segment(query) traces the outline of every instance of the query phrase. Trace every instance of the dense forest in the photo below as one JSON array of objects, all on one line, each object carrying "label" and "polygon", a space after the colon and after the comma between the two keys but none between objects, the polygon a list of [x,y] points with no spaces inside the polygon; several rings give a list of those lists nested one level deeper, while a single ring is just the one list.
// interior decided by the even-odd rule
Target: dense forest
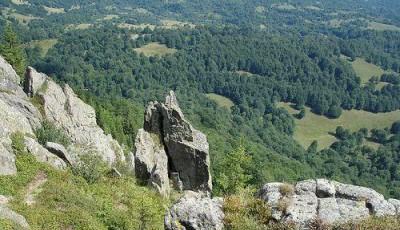
[{"label": "dense forest", "polygon": [[[23,24],[2,9],[1,30],[9,23],[19,36],[22,43],[26,44],[34,40],[57,39],[57,43],[42,57],[40,47],[24,46],[28,64],[49,75],[61,83],[68,83],[87,102],[96,108],[99,124],[122,143],[133,149],[136,131],[142,124],[144,106],[148,101],[156,99],[161,100],[169,89],[175,90],[185,114],[196,127],[207,133],[210,143],[216,194],[224,191],[217,180],[226,170],[226,156],[241,143],[252,161],[244,169],[252,178],[245,183],[257,186],[268,181],[291,181],[319,177],[326,177],[338,180],[372,187],[385,194],[400,198],[400,141],[396,123],[386,129],[351,131],[339,127],[334,135],[338,140],[329,148],[318,151],[314,142],[307,150],[292,138],[296,128],[295,119],[300,119],[304,114],[295,118],[285,110],[277,106],[277,102],[291,102],[298,108],[310,107],[313,113],[333,119],[340,117],[343,111],[354,109],[376,113],[400,110],[400,86],[399,82],[400,62],[400,32],[393,30],[378,30],[366,29],[370,20],[393,25],[400,25],[400,19],[395,9],[400,9],[398,1],[361,1],[352,0],[344,1],[277,1],[256,0],[248,1],[119,1],[50,1],[31,0],[29,5],[16,5],[4,0],[0,4],[3,9],[11,8],[20,14],[31,15],[42,19],[35,19]],[[380,80],[387,83],[380,90],[369,84],[363,84],[348,61],[362,58],[383,68],[386,72]],[[135,50],[151,43],[164,44],[167,48],[175,50],[173,54],[161,56],[147,56]],[[210,92],[221,95],[231,100],[235,105],[229,109],[222,107],[207,97]],[[197,27],[185,26],[171,29],[162,26],[162,19],[171,19],[194,23]],[[63,8],[65,13],[49,14],[42,6]],[[91,27],[84,29],[65,29],[70,25],[90,23]],[[148,25],[141,28],[121,28],[120,23]],[[341,19],[341,26],[326,26],[330,21],[337,18]],[[374,149],[365,145],[366,140],[379,143],[379,148]],[[105,15],[119,15],[111,20],[101,20]]]}]

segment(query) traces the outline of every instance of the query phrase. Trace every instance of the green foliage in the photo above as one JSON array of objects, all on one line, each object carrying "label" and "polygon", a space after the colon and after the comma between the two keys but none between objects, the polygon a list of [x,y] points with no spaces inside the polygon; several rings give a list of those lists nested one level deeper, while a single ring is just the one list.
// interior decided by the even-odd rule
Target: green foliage
[{"label": "green foliage", "polygon": [[338,106],[334,106],[336,105],[332,106],[331,106],[327,112],[327,114],[326,115],[330,118],[334,118],[332,119],[339,118],[342,113],[342,108],[341,108]]},{"label": "green foliage", "polygon": [[24,52],[19,42],[17,35],[13,30],[11,24],[7,24],[7,25],[4,29],[0,45],[0,53],[14,68],[19,76],[23,76],[25,69],[26,65],[25,56]]},{"label": "green foliage", "polygon": [[20,133],[21,132],[16,132],[11,135],[12,144],[12,148],[13,148],[15,154],[22,154],[26,152],[26,149],[24,141],[24,134]]},{"label": "green foliage", "polygon": [[48,142],[52,142],[61,144],[65,146],[69,145],[71,141],[69,137],[67,135],[64,130],[61,129],[56,127],[55,125],[48,121],[43,121],[41,125],[41,127],[36,130],[35,129],[35,134],[40,144],[44,145]]},{"label": "green foliage", "polygon": [[95,154],[84,154],[80,156],[79,157],[79,161],[76,166],[75,164],[72,169],[72,170],[75,175],[80,176],[85,179],[88,183],[92,184],[99,181],[106,173],[107,169],[107,165],[106,164],[101,158],[101,157]]},{"label": "green foliage", "polygon": [[240,145],[223,159],[221,165],[219,166],[221,169],[216,181],[217,191],[218,191],[224,194],[234,194],[238,192],[242,189],[246,187],[251,178],[251,176],[247,170],[250,166],[251,162],[251,157],[246,152],[244,146]]},{"label": "green foliage", "polygon": [[[50,229],[65,229],[122,230],[126,229],[140,230],[139,226],[144,226],[148,229],[162,229],[164,215],[169,202],[147,188],[138,186],[132,178],[126,177],[119,178],[103,176],[101,180],[89,184],[83,177],[76,175],[70,170],[58,171],[45,164],[37,162],[33,156],[29,154],[17,155],[16,163],[19,173],[15,176],[0,176],[0,194],[13,197],[9,207],[25,217],[33,230]],[[26,188],[39,172],[47,175],[48,180],[39,191],[36,197],[36,202],[31,206],[25,205]],[[15,229],[11,223],[0,220],[0,229]]]},{"label": "green foliage", "polygon": [[397,121],[393,123],[391,127],[391,133],[396,134],[400,134],[400,121]]},{"label": "green foliage", "polygon": [[259,230],[268,229],[275,230],[294,229],[294,226],[282,224],[276,224],[272,217],[272,213],[270,207],[262,200],[254,197],[252,193],[249,189],[241,190],[236,194],[225,197],[224,202],[223,208],[225,216],[224,220],[225,228],[228,230],[240,230],[244,229],[253,230]]}]

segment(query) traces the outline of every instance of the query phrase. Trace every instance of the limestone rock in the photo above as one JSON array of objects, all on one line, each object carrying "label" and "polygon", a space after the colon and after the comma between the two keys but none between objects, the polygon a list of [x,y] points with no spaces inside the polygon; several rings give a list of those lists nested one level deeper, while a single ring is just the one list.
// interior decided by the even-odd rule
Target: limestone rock
[{"label": "limestone rock", "polygon": [[40,162],[42,162],[47,163],[56,168],[61,170],[66,168],[67,166],[65,162],[60,158],[56,155],[51,153],[47,149],[42,146],[34,139],[29,137],[25,137],[24,142],[28,152],[35,156],[36,159]]},{"label": "limestone rock", "polygon": [[223,229],[223,224],[224,214],[222,209],[223,203],[222,198],[214,198],[212,199],[206,195],[200,193],[196,193],[191,191],[187,191],[183,197],[168,211],[165,217],[165,229],[170,230],[204,230],[202,229],[218,230]]},{"label": "limestone rock", "polygon": [[[102,129],[97,125],[95,111],[92,107],[86,104],[76,96],[72,89],[67,84],[62,88],[48,78],[43,82],[47,85],[43,89],[38,91],[37,94],[42,98],[45,118],[54,124],[58,127],[63,129],[71,139],[74,145],[81,146],[81,150],[86,150],[81,154],[95,153],[102,157],[110,166],[118,161],[125,161],[123,150],[119,144],[109,135],[105,135]],[[36,85],[32,87],[34,93],[36,88],[40,88],[39,84],[33,84]]]},{"label": "limestone rock", "polygon": [[46,87],[45,82],[49,79],[46,75],[42,73],[38,73],[34,68],[30,67],[28,67],[25,74],[24,89],[25,93],[30,97],[33,97],[40,89],[45,90]]},{"label": "limestone rock", "polygon": [[[377,192],[372,189],[359,186],[344,184],[335,181],[331,181],[324,179],[318,179],[314,180],[307,180],[299,182],[295,185],[295,194],[281,194],[280,187],[283,183],[269,183],[263,186],[259,191],[258,196],[270,205],[272,208],[274,218],[279,221],[290,222],[297,224],[299,228],[307,229],[311,221],[318,219],[327,224],[344,223],[344,222],[362,220],[372,215],[377,216],[392,216],[399,212],[400,202],[392,199],[385,200],[383,195]],[[282,203],[287,206],[282,208]]]},{"label": "limestone rock", "polygon": [[[157,178],[163,178],[162,181],[171,179],[178,189],[186,190],[205,191],[210,192],[212,188],[210,171],[209,146],[205,135],[192,127],[190,123],[186,121],[177,101],[175,94],[171,91],[167,97],[165,103],[150,102],[145,112],[144,121],[144,129],[139,131],[136,141],[137,149],[135,156],[136,173],[139,178],[147,180],[150,178],[148,172],[150,168],[156,167],[151,171],[163,173],[163,175]],[[163,160],[157,164],[151,160],[143,161],[144,158],[152,159],[156,156],[161,156],[158,160]],[[167,183],[162,182],[156,184],[165,184],[164,192],[169,189]],[[143,156],[144,153],[149,156]],[[163,163],[166,159],[167,163]]]},{"label": "limestone rock", "polygon": [[282,201],[283,196],[280,191],[281,186],[285,185],[282,183],[277,182],[279,183],[270,183],[266,184],[262,187],[258,193],[258,197],[262,199],[269,204],[272,210],[272,217],[276,220],[281,220],[283,214],[282,210],[280,210],[279,206],[281,201]]},{"label": "limestone rock", "polygon": [[67,151],[63,145],[56,143],[51,142],[47,142],[45,148],[49,151],[60,158],[61,159],[66,163],[69,165],[71,165],[75,164],[76,161],[72,155]]},{"label": "limestone rock", "polygon": [[300,227],[308,226],[310,222],[316,218],[317,216],[318,200],[315,194],[310,193],[310,194],[297,195],[297,194],[292,196],[290,201],[287,206],[285,211],[286,217],[285,215],[284,221],[297,223]]},{"label": "limestone rock", "polygon": [[8,93],[13,94],[22,95],[24,94],[22,90],[19,86],[20,78],[10,64],[1,56],[0,57],[0,92]]},{"label": "limestone rock", "polygon": [[395,208],[396,210],[396,214],[399,215],[400,215],[400,200],[394,199],[388,199],[388,202],[392,204]]},{"label": "limestone rock", "polygon": [[149,133],[141,129],[138,132],[135,143],[136,150],[135,167],[136,176],[141,179],[146,181],[153,187],[161,194],[166,196],[169,192],[168,163],[168,159],[161,140],[160,140],[158,135]]},{"label": "limestone rock", "polygon": [[1,138],[0,139],[0,175],[13,175],[17,173],[17,169],[15,163],[15,156],[10,149],[8,149],[4,146],[7,144],[3,143],[3,142]]}]

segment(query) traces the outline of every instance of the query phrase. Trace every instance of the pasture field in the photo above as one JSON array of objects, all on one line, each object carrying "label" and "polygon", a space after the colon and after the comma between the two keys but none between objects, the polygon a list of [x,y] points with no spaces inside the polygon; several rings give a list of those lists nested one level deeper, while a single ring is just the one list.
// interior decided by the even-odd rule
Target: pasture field
[{"label": "pasture field", "polygon": [[44,40],[36,40],[29,43],[30,48],[31,47],[33,47],[37,46],[41,48],[41,56],[43,57],[47,55],[48,50],[52,48],[58,41],[57,39],[46,39]]},{"label": "pasture field", "polygon": [[[352,131],[356,131],[362,128],[366,128],[369,129],[390,127],[392,123],[400,119],[400,110],[386,113],[374,113],[357,110],[349,110],[351,111],[344,110],[339,119],[330,119],[324,116],[318,115],[311,112],[310,108],[306,107],[306,115],[302,120],[295,119],[296,126],[294,134],[294,139],[300,143],[304,148],[308,148],[312,141],[317,140],[319,150],[330,146],[336,139],[333,135],[329,134],[335,132],[337,126],[342,126]],[[286,109],[291,115],[296,114],[300,112],[292,108],[290,103],[279,102],[277,106]],[[371,146],[375,143],[366,143],[367,145]]]},{"label": "pasture field", "polygon": [[368,82],[371,77],[376,76],[381,77],[382,73],[383,75],[385,71],[381,68],[373,64],[367,62],[363,59],[362,58],[358,58],[353,62],[351,62],[353,68],[357,75],[358,76],[361,78],[361,83],[364,84]]},{"label": "pasture field", "polygon": [[174,54],[177,50],[176,49],[168,48],[166,45],[158,43],[159,42],[153,42],[141,47],[133,50],[137,52],[143,54],[148,57],[157,56],[162,56],[170,54]]},{"label": "pasture field", "polygon": [[371,21],[367,23],[369,24],[368,25],[367,29],[375,30],[380,31],[400,31],[400,27],[395,26],[393,25],[380,23],[378,22]]},{"label": "pasture field", "polygon": [[56,8],[44,6],[43,7],[47,12],[47,14],[60,14],[65,13],[65,12],[64,8]]},{"label": "pasture field", "polygon": [[234,105],[233,101],[228,98],[221,95],[220,95],[213,93],[208,93],[210,94],[206,94],[206,97],[213,101],[219,106],[227,109],[230,110]]}]

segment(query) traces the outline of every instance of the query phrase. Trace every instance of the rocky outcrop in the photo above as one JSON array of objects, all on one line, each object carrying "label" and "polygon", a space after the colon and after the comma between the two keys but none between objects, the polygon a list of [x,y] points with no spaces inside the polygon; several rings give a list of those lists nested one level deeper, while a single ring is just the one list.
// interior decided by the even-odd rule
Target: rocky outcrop
[{"label": "rocky outcrop", "polygon": [[[46,119],[54,124],[59,128],[63,129],[71,139],[74,145],[82,147],[80,152],[84,153],[94,153],[100,156],[110,165],[117,162],[118,160],[125,161],[123,150],[119,144],[109,135],[105,135],[103,130],[97,125],[96,120],[95,110],[78,98],[69,86],[65,85],[63,88],[48,78],[44,81],[40,80],[39,82],[43,82],[43,86],[37,85],[28,88],[33,89],[33,93],[36,89],[41,88],[37,93],[43,103],[43,107],[45,119]],[[44,77],[31,68],[30,71],[31,75],[27,74],[27,78],[35,78],[35,76]]]},{"label": "rocky outcrop", "polygon": [[291,189],[291,185],[280,183],[267,183],[258,193],[259,197],[266,201],[271,206],[274,218],[279,221],[290,222],[294,222],[301,228],[307,229],[307,227],[313,220],[319,220],[327,224],[333,224],[364,219],[370,216],[387,216],[399,214],[399,208],[400,201],[392,199],[386,201],[383,196],[372,189],[353,185],[343,184],[335,181],[331,181],[324,179],[318,179],[316,180],[307,180],[299,182]]},{"label": "rocky outcrop", "polygon": [[[11,146],[11,136],[15,133],[20,133],[24,138],[24,142],[27,152],[33,154],[39,161],[47,163],[59,169],[64,169],[67,165],[75,163],[79,158],[79,154],[95,153],[101,156],[110,166],[118,161],[126,162],[122,147],[109,135],[105,135],[102,129],[97,125],[95,113],[94,109],[79,99],[68,85],[61,87],[44,74],[38,72],[29,66],[25,75],[24,87],[25,93],[19,84],[20,78],[9,64],[0,56],[0,171],[0,175],[14,175],[17,171],[15,164],[15,155]],[[47,147],[42,146],[37,142],[34,131],[39,128],[44,120],[49,121],[59,128],[63,129],[71,140],[71,146],[62,146],[57,143],[50,143]],[[129,164],[133,168],[133,157],[131,157]]]},{"label": "rocky outcrop", "polygon": [[146,181],[163,194],[169,193],[170,185],[169,181],[173,178],[176,189],[211,192],[212,188],[210,172],[209,146],[205,135],[192,127],[190,123],[186,121],[177,101],[175,94],[171,91],[167,97],[165,103],[151,102],[145,111],[144,124],[144,129],[139,130],[136,140],[135,166],[136,176],[140,179]]},{"label": "rocky outcrop", "polygon": [[217,198],[211,199],[207,194],[197,193],[191,191],[187,191],[183,197],[168,211],[165,217],[165,229],[170,230],[203,230],[201,229],[218,230],[223,229],[223,224],[224,214],[222,208],[223,206],[223,202],[222,198]]}]

